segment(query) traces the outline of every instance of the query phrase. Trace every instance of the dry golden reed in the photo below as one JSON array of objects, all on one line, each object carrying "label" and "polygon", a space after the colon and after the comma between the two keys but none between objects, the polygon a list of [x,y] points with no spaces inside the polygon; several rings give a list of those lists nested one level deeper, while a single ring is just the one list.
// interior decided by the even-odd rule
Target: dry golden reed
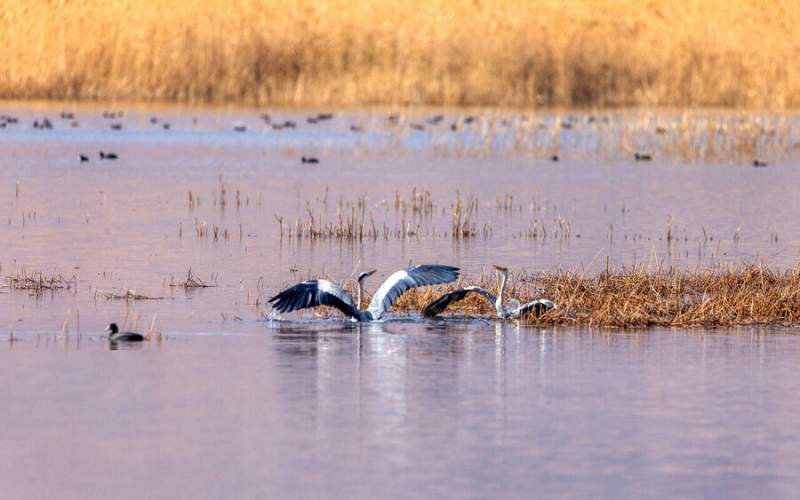
[{"label": "dry golden reed", "polygon": [[547,105],[681,105],[782,108],[800,105],[800,11],[795,0],[475,0],[467,2],[448,0],[31,0],[0,3],[0,98],[108,99],[320,105],[411,104],[530,106]]},{"label": "dry golden reed", "polygon": [[[800,268],[782,273],[760,266],[744,266],[701,272],[662,270],[648,272],[643,268],[588,276],[568,271],[512,277],[504,299],[515,298],[524,303],[540,298],[550,299],[563,306],[538,318],[528,318],[523,321],[550,326],[555,324],[622,327],[672,326],[676,327],[699,326],[705,327],[768,324],[800,324]],[[445,291],[456,287],[417,289],[405,294],[398,303],[398,310],[418,311]],[[467,314],[494,315],[494,308],[485,300],[474,294],[447,310],[446,314]],[[464,282],[482,286],[497,294],[496,277],[483,274]]]}]

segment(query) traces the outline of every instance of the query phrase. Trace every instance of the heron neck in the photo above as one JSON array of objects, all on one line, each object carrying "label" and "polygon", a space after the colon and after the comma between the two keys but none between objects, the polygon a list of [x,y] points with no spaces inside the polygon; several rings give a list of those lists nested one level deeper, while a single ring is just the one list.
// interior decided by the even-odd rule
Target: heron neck
[{"label": "heron neck", "polygon": [[363,291],[363,286],[362,279],[358,279],[357,282],[357,309],[361,310],[362,305]]},{"label": "heron neck", "polygon": [[505,272],[502,272],[500,278],[500,284],[498,294],[495,305],[498,314],[502,315],[504,312],[502,303],[503,301],[503,296],[506,284],[507,276]]}]

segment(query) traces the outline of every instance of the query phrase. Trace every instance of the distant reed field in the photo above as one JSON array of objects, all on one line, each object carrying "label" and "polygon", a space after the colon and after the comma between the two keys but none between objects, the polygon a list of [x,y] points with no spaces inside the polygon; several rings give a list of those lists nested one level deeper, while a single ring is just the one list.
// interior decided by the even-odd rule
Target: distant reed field
[{"label": "distant reed field", "polygon": [[430,104],[437,105],[542,106],[688,105],[772,108],[788,108],[800,105],[800,13],[796,0],[564,0],[380,0],[76,0],[30,0],[0,4],[0,98],[101,99],[308,105]]}]

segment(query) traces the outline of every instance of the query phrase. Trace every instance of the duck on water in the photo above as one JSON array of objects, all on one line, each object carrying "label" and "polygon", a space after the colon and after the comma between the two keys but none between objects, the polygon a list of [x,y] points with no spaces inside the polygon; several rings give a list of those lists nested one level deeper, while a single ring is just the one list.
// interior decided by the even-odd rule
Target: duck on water
[{"label": "duck on water", "polygon": [[109,342],[140,342],[145,340],[144,336],[138,333],[132,332],[120,332],[117,323],[112,323],[107,326],[106,331],[109,335]]}]

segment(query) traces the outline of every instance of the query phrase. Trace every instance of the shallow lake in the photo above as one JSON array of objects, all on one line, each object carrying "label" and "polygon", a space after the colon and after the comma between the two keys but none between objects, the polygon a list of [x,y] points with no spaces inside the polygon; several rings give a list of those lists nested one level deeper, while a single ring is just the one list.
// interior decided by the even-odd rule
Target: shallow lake
[{"label": "shallow lake", "polygon": [[[452,263],[471,276],[496,263],[527,272],[645,265],[691,269],[758,261],[777,268],[795,267],[800,257],[800,176],[791,119],[779,144],[765,138],[751,147],[770,166],[756,169],[748,161],[686,162],[673,152],[669,137],[640,130],[680,118],[637,114],[476,114],[429,111],[394,116],[391,111],[344,111],[310,124],[317,111],[270,110],[268,123],[256,110],[129,107],[121,117],[103,118],[104,108],[8,103],[0,111],[19,120],[0,129],[1,277],[40,272],[72,281],[70,289],[42,293],[0,288],[0,401],[0,487],[8,498],[85,497],[86,490],[108,497],[468,497],[473,498],[588,497],[790,497],[799,485],[797,412],[799,340],[794,329],[635,332],[529,328],[489,321],[420,322],[414,316],[365,327],[299,315],[271,322],[265,300],[290,283],[321,275],[346,284],[358,270],[379,269],[367,284],[371,291],[390,273],[411,263]],[[131,350],[111,351],[100,331],[111,321],[159,329],[164,336]],[[460,200],[471,235],[452,238],[453,214]],[[154,299],[132,301],[105,298],[127,289]],[[335,236],[350,223],[365,231],[361,239]],[[189,271],[210,288],[181,289]],[[116,153],[118,160],[100,160],[99,151]],[[635,161],[638,151],[654,155],[652,161]],[[33,128],[47,116],[54,128]],[[772,118],[756,117],[768,129]],[[739,123],[742,117],[714,119]]]}]

